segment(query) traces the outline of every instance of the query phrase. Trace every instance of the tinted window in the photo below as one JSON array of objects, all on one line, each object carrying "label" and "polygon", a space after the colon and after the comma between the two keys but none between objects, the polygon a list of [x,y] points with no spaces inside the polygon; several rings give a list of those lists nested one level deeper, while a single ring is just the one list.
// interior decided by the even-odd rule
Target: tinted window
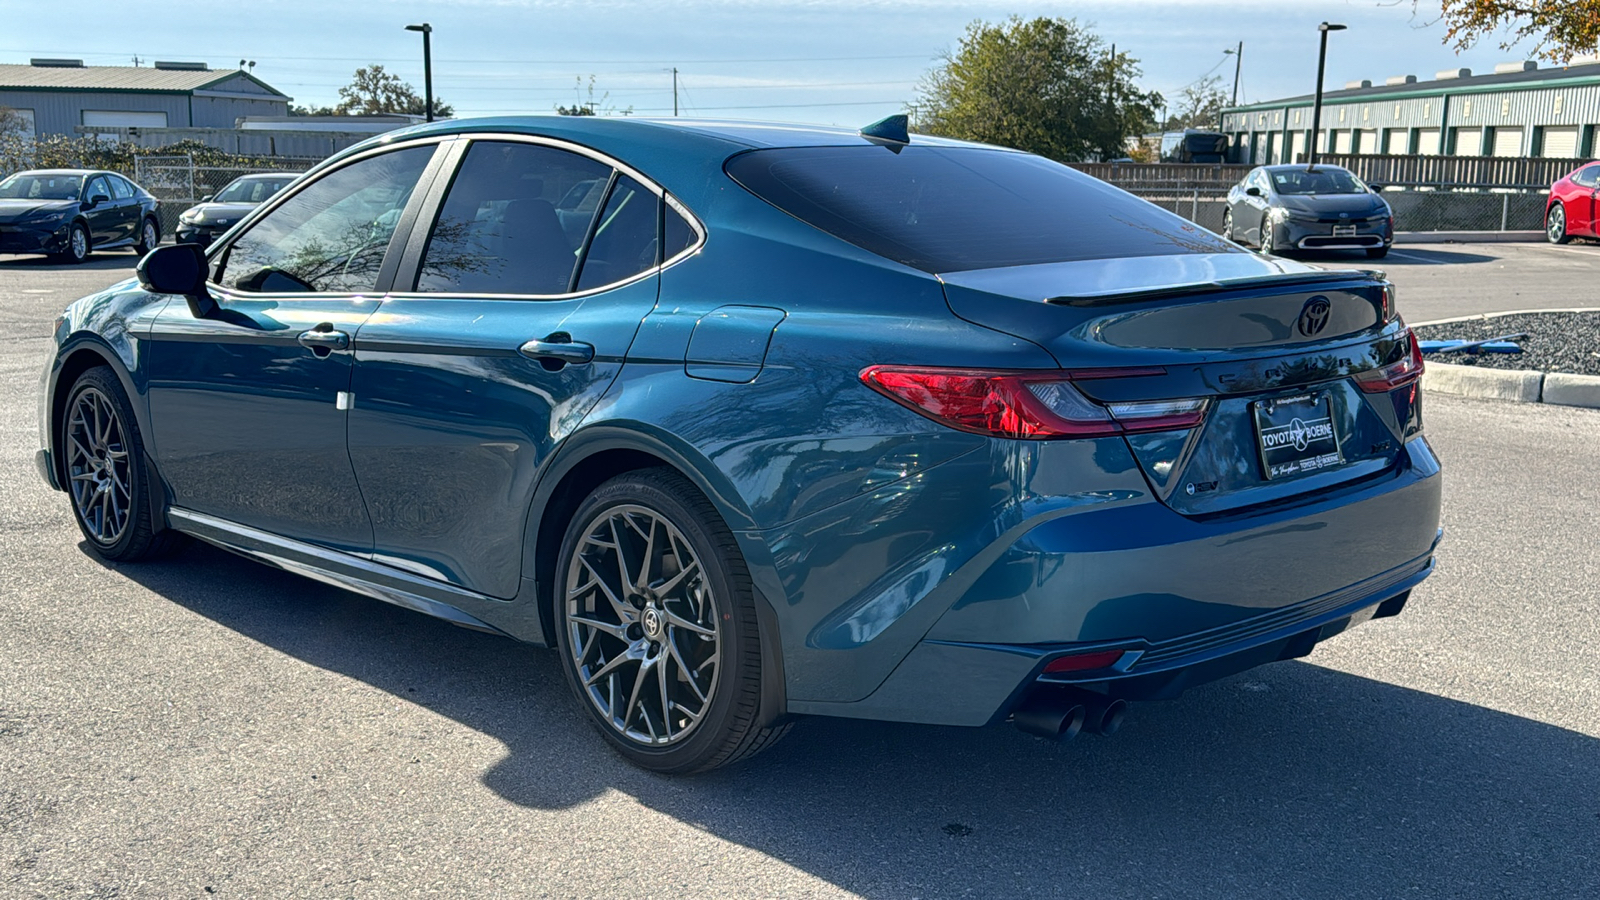
[{"label": "tinted window", "polygon": [[379,269],[398,220],[435,148],[427,145],[388,153],[351,164],[320,178],[266,216],[230,246],[218,282],[226,287],[253,292],[283,292],[306,291],[349,293],[374,291]]},{"label": "tinted window", "polygon": [[90,181],[87,187],[84,199],[88,200],[98,196],[111,197],[111,191],[107,184],[104,176],[95,176]]},{"label": "tinted window", "polygon": [[1572,181],[1579,186],[1590,187],[1595,185],[1600,179],[1600,164],[1594,164],[1581,169],[1572,176]]},{"label": "tinted window", "polygon": [[123,200],[133,198],[134,192],[132,185],[124,179],[118,176],[107,176],[112,192],[113,199]]},{"label": "tinted window", "polygon": [[653,267],[657,260],[659,213],[657,196],[629,176],[618,176],[596,225],[594,236],[585,255],[577,289],[581,291],[621,281]]},{"label": "tinted window", "polygon": [[752,192],[803,221],[879,255],[932,273],[1074,260],[1178,254],[1242,252],[1211,233],[1094,178],[1034,155],[994,150],[911,145],[896,152],[877,146],[785,148],[747,152],[728,161],[727,173]]},{"label": "tinted window", "polygon": [[1308,168],[1294,167],[1272,171],[1271,176],[1277,191],[1282,194],[1304,195],[1315,194],[1355,194],[1368,192],[1368,188],[1348,171],[1339,168],[1327,167]]},{"label": "tinted window", "polygon": [[213,198],[213,202],[226,203],[249,203],[258,204],[264,202],[293,180],[291,175],[274,179],[244,178],[237,179],[229,184]]},{"label": "tinted window", "polygon": [[471,146],[451,186],[430,236],[415,290],[429,292],[556,294],[569,293],[578,256],[611,173],[610,166],[574,153],[540,145],[506,142],[476,142]]},{"label": "tinted window", "polygon": [[697,241],[697,233],[681,213],[668,204],[666,209],[663,239],[663,260],[669,260],[691,247]]},{"label": "tinted window", "polygon": [[40,175],[20,173],[0,181],[0,199],[76,200],[80,198],[82,176]]}]

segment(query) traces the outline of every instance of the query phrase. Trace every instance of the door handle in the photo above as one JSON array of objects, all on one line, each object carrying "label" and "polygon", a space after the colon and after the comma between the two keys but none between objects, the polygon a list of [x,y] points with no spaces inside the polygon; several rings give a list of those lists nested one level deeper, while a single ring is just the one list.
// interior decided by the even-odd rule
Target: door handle
[{"label": "door handle", "polygon": [[[562,332],[543,339],[530,340],[519,347],[519,353],[525,357],[540,362],[551,361],[576,365],[592,362],[596,350],[592,344],[571,341],[569,337]],[[560,337],[565,340],[552,340]]]},{"label": "door handle", "polygon": [[312,350],[321,357],[335,350],[346,350],[350,345],[350,334],[334,330],[331,324],[324,323],[311,330],[300,333],[297,339],[300,344]]}]

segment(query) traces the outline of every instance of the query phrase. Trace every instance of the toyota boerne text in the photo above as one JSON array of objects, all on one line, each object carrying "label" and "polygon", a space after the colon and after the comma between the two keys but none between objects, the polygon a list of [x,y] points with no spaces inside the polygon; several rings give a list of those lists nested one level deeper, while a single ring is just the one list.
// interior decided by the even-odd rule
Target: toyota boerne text
[{"label": "toyota boerne text", "polygon": [[69,499],[89,550],[110,561],[149,559],[191,538],[465,626],[555,648],[580,707],[610,744],[638,765],[667,773],[706,770],[756,753],[808,714],[973,726],[1004,722],[1051,737],[1115,731],[1131,701],[1173,698],[1189,687],[1272,661],[1297,658],[1353,624],[1398,613],[1431,569],[1440,531],[1440,466],[1422,433],[1419,349],[1381,272],[1324,270],[1254,253],[1100,181],[1027,153],[906,133],[904,116],[861,129],[705,121],[536,116],[440,122],[385,134],[328,159],[259,206],[210,245],[163,246],[143,258],[136,278],[74,302],[58,320],[42,390],[39,471]]}]

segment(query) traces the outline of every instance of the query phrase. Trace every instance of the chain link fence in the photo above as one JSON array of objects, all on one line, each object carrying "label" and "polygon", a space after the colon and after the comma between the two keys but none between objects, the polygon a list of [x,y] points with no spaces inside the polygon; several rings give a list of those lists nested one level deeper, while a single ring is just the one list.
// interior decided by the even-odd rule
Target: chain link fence
[{"label": "chain link fence", "polygon": [[192,156],[143,156],[135,158],[134,181],[160,200],[161,234],[170,236],[174,233],[181,214],[219,191],[228,183],[241,175],[274,172],[303,172],[315,163],[307,160],[286,160],[268,167],[254,166],[196,166]]}]

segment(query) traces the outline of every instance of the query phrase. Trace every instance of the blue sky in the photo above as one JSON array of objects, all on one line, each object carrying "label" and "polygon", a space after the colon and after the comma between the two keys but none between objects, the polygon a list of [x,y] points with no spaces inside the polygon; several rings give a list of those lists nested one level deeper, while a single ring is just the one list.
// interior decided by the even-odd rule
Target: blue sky
[{"label": "blue sky", "polygon": [[1327,19],[1351,26],[1331,39],[1327,82],[1331,89],[1353,79],[1413,74],[1425,79],[1441,68],[1466,66],[1481,72],[1516,56],[1492,41],[1459,56],[1443,44],[1435,0],[1423,0],[1417,13],[1410,0],[1134,0],[1056,3],[925,0],[456,0],[376,2],[256,0],[235,4],[18,0],[0,0],[0,62],[21,63],[33,56],[78,56],[90,64],[128,65],[132,58],[204,60],[216,68],[232,68],[242,58],[257,61],[254,74],[305,104],[331,103],[357,66],[379,62],[422,89],[420,36],[402,30],[411,21],[434,25],[434,91],[461,115],[542,112],[579,98],[574,79],[595,76],[596,96],[642,115],[672,113],[671,66],[678,66],[683,114],[858,125],[901,110],[941,51],[954,48],[967,22],[980,18],[996,22],[1010,15],[1075,17],[1142,61],[1145,86],[1170,95],[1212,70],[1231,86],[1233,63],[1221,50],[1245,41],[1241,102],[1308,93],[1314,84],[1318,22]]}]

